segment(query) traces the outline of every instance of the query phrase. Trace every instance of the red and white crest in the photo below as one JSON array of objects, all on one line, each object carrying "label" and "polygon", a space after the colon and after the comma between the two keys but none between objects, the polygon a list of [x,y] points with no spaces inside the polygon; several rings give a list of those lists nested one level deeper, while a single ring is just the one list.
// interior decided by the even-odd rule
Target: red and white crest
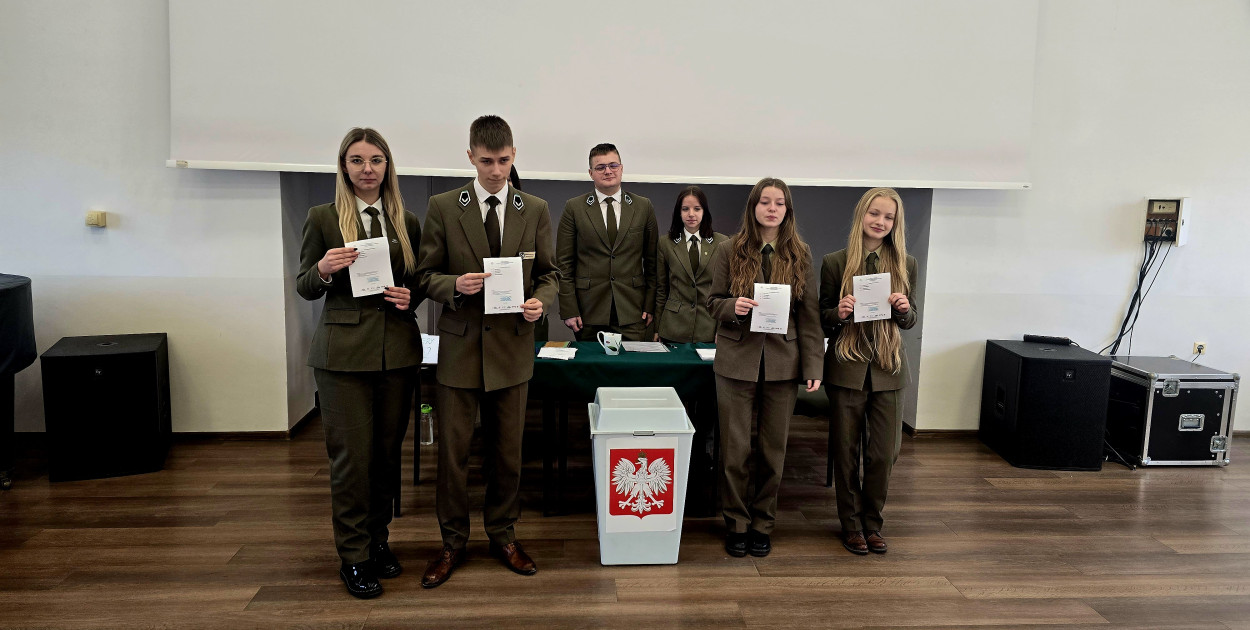
[{"label": "red and white crest", "polygon": [[672,515],[674,510],[674,490],[673,475],[675,448],[658,448],[644,449],[632,448],[628,449],[609,449],[609,462],[611,473],[609,488],[608,513],[613,516],[635,516],[640,519],[654,515]]}]

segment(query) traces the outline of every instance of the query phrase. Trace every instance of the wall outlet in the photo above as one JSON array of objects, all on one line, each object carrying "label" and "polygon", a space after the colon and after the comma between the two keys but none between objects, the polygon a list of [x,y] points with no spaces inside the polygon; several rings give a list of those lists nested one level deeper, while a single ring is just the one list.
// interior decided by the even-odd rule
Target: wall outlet
[{"label": "wall outlet", "polygon": [[1193,355],[1204,355],[1206,352],[1208,347],[1206,342],[1199,341],[1193,343]]}]

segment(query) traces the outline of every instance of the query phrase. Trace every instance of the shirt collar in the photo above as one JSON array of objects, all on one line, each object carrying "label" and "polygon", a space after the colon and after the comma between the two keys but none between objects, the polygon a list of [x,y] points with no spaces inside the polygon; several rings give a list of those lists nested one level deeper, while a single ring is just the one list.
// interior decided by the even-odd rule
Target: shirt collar
[{"label": "shirt collar", "polygon": [[365,213],[363,211],[371,205],[376,208],[381,212],[383,209],[383,202],[381,196],[374,204],[369,204],[365,202],[357,196],[354,196],[358,213]]},{"label": "shirt collar", "polygon": [[766,245],[767,246],[771,245],[773,249],[774,252],[776,252],[776,246],[775,242],[768,242],[761,244],[760,249],[761,253]]},{"label": "shirt collar", "polygon": [[881,259],[880,248],[871,252],[866,252],[864,255],[865,261],[869,259],[873,253],[877,254],[879,260]]},{"label": "shirt collar", "polygon": [[[480,183],[475,177],[473,184],[479,204],[485,204],[488,197],[492,196]],[[501,205],[506,205],[506,201],[509,195],[509,186],[505,185],[499,192],[494,194],[501,202]]]},{"label": "shirt collar", "polygon": [[619,207],[621,200],[623,189],[619,189],[614,195],[605,195],[596,188],[595,193],[599,204],[604,203],[605,198],[610,197],[614,199],[614,204]]},{"label": "shirt collar", "polygon": [[700,233],[696,232],[697,233],[692,233],[687,230],[683,227],[683,241],[689,242],[691,236],[695,236],[698,240],[702,240]]}]

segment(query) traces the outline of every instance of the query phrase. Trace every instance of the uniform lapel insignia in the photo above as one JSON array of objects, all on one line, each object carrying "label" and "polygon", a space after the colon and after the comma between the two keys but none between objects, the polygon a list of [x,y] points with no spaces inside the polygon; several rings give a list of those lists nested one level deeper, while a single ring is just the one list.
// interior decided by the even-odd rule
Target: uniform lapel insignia
[{"label": "uniform lapel insignia", "polygon": [[682,238],[680,237],[676,238],[674,238],[673,241],[675,244],[679,244],[682,242]]},{"label": "uniform lapel insignia", "polygon": [[713,237],[709,237],[705,239],[704,239],[706,243],[710,244],[714,241]]},{"label": "uniform lapel insignia", "polygon": [[593,193],[587,197],[586,201],[586,205],[591,206],[595,205],[595,196]]},{"label": "uniform lapel insignia", "polygon": [[522,198],[519,194],[514,194],[513,200],[513,204],[515,208],[519,211],[523,209],[524,205]]},{"label": "uniform lapel insignia", "polygon": [[626,204],[632,205],[633,201],[631,196],[627,193],[623,193],[623,199]]},{"label": "uniform lapel insignia", "polygon": [[470,204],[471,198],[470,193],[466,190],[461,192],[458,200],[460,207],[466,207]]}]

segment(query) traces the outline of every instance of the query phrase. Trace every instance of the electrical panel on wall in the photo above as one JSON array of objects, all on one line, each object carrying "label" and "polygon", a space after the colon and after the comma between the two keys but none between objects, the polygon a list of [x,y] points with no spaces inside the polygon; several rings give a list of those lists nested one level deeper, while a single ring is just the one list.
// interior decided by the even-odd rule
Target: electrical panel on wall
[{"label": "electrical panel on wall", "polygon": [[1188,230],[1188,215],[1191,207],[1189,198],[1153,198],[1148,200],[1148,206],[1145,224],[1144,239],[1148,241],[1172,243],[1176,246],[1183,246],[1187,240]]}]

